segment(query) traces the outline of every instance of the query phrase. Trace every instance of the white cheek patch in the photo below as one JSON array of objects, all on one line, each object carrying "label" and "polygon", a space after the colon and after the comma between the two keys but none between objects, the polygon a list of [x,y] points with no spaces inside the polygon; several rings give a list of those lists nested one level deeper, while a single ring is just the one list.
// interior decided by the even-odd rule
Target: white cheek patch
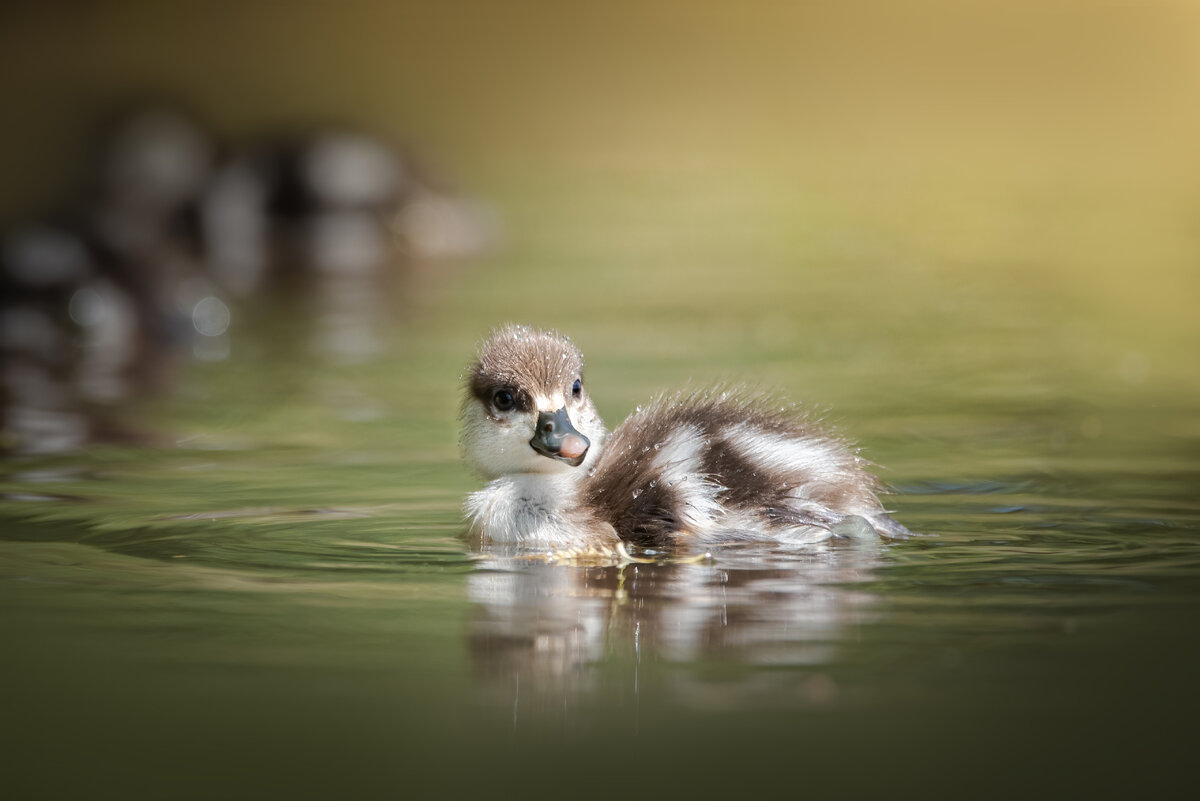
[{"label": "white cheek patch", "polygon": [[481,406],[476,410],[471,410],[464,416],[463,441],[465,453],[475,467],[486,476],[493,477],[510,473],[545,469],[541,462],[551,462],[533,451],[529,444],[534,425],[532,415],[515,413],[500,421],[488,417]]}]

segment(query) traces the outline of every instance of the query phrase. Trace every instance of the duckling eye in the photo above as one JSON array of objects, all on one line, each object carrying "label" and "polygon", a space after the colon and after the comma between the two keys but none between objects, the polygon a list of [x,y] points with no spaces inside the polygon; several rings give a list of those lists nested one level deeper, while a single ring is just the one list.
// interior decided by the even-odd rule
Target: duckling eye
[{"label": "duckling eye", "polygon": [[515,401],[514,397],[511,391],[507,390],[498,390],[493,394],[492,403],[495,408],[500,411],[506,411],[510,410],[514,407]]},{"label": "duckling eye", "polygon": [[572,393],[574,397],[580,397],[582,388],[581,379],[576,379],[572,387]]}]

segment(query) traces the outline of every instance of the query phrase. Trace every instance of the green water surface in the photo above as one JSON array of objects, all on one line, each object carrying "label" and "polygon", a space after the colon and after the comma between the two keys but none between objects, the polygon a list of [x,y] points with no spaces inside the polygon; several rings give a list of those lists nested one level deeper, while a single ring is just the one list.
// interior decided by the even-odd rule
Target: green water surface
[{"label": "green water surface", "polygon": [[[691,187],[676,186],[668,202],[636,191],[587,206],[535,202],[524,185],[503,208],[509,239],[489,256],[432,279],[374,321],[381,348],[357,365],[329,360],[312,346],[313,310],[242,309],[227,363],[185,366],[173,392],[118,413],[156,437],[148,447],[95,446],[77,454],[8,457],[0,475],[0,623],[4,777],[7,797],[175,798],[742,795],[773,787],[795,794],[889,796],[898,786],[957,797],[1159,791],[1191,764],[1200,587],[1200,430],[1190,324],[1140,327],[1037,275],[1055,265],[1018,253],[963,266],[901,255],[832,214],[808,228],[715,202],[687,203]],[[587,385],[611,426],[652,393],[690,382],[743,379],[812,406],[880,466],[897,519],[928,539],[785,552],[730,550],[698,563],[602,567],[496,563],[466,549],[460,501],[478,483],[459,462],[455,443],[459,377],[479,337],[506,319],[561,328],[588,356]]]}]

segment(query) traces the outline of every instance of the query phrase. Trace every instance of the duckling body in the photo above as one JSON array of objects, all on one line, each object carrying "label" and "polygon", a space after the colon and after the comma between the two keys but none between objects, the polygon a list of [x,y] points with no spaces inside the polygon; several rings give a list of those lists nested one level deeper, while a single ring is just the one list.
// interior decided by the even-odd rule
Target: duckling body
[{"label": "duckling body", "polygon": [[578,552],[614,552],[627,545],[660,548],[750,540],[802,543],[820,541],[847,527],[868,525],[884,537],[906,537],[910,532],[887,515],[877,497],[878,483],[848,446],[788,407],[781,407],[764,397],[728,388],[664,396],[639,409],[609,435],[582,384],[583,357],[567,338],[518,326],[497,331],[483,346],[469,373],[468,390],[462,407],[464,455],[491,483],[469,496],[466,507],[473,536],[482,544]]}]

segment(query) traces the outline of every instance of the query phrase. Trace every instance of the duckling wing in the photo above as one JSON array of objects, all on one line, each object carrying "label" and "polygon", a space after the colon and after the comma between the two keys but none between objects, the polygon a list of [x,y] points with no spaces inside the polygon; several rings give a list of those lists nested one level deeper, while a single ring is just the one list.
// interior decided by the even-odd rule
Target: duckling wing
[{"label": "duckling wing", "polygon": [[821,430],[794,410],[732,389],[664,397],[634,413],[613,433],[583,491],[589,504],[600,510],[624,540],[653,548],[691,535],[701,540],[775,538],[808,542],[824,538],[849,515],[863,516],[882,536],[906,536],[907,529],[886,516],[876,496],[877,483],[845,443]]},{"label": "duckling wing", "polygon": [[643,427],[622,425],[609,439],[597,465],[583,487],[585,502],[614,527],[622,540],[644,547],[657,547],[673,544],[685,535],[713,528],[726,513],[719,499],[726,489],[702,471],[699,452],[705,444],[702,431],[691,426],[677,427],[656,438],[645,439]]}]

